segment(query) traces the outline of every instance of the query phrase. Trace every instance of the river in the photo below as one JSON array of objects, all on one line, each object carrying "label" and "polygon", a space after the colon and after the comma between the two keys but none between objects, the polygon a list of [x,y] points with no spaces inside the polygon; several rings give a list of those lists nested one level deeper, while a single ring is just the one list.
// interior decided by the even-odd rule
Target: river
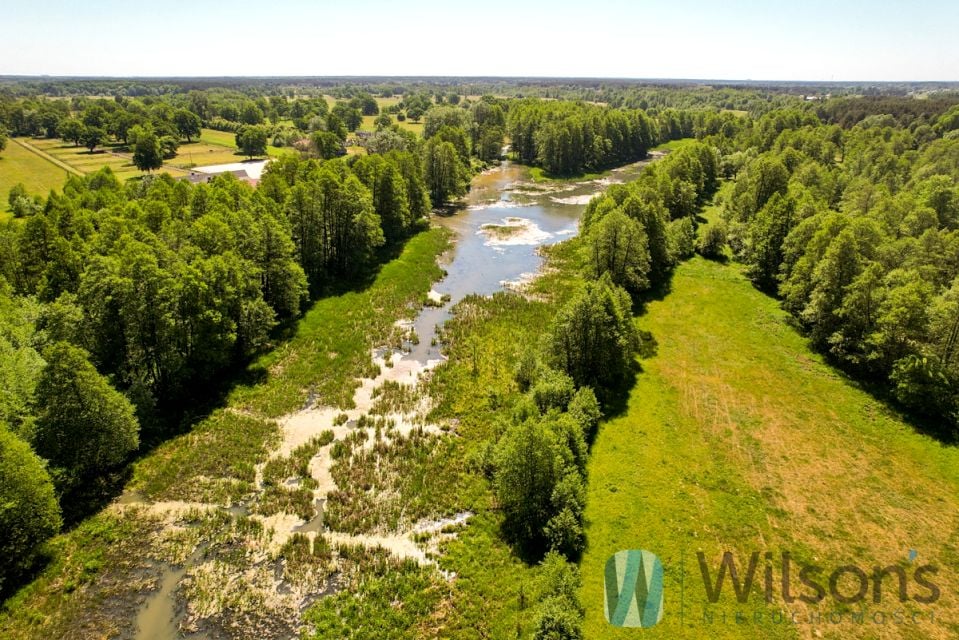
[{"label": "river", "polygon": [[452,307],[469,294],[488,295],[504,289],[518,286],[539,273],[543,260],[538,251],[538,247],[556,243],[574,236],[578,231],[578,221],[589,200],[605,190],[610,184],[627,182],[637,177],[644,166],[656,158],[650,159],[615,169],[597,180],[537,183],[531,180],[529,168],[508,161],[475,177],[463,208],[450,215],[434,215],[432,222],[453,232],[455,245],[440,259],[448,275],[433,288],[446,301],[441,306],[425,306],[414,321],[413,327],[419,340],[417,344],[406,344],[409,353],[403,357],[424,363],[442,358],[435,329],[449,318]]}]

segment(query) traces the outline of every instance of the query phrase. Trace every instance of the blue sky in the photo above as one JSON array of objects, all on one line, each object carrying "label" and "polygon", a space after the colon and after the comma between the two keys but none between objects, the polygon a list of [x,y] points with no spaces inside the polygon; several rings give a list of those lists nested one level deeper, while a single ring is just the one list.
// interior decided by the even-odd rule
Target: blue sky
[{"label": "blue sky", "polygon": [[684,0],[656,1],[596,0],[535,2],[494,0],[469,2],[400,0],[236,0],[229,2],[170,0],[148,3],[113,0],[9,0],[4,3],[0,47],[0,74],[101,75],[463,75],[818,80],[959,80],[959,0],[892,1],[796,0],[787,3],[747,0]]}]

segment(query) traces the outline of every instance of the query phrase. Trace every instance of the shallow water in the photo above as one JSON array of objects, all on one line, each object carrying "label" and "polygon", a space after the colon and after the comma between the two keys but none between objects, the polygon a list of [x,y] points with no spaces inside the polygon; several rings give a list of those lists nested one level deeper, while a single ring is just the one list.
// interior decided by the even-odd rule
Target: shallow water
[{"label": "shallow water", "polygon": [[[177,609],[176,593],[177,587],[189,568],[199,560],[203,552],[203,548],[199,548],[180,566],[164,565],[159,584],[159,590],[150,595],[139,610],[137,615],[135,640],[169,640],[179,637],[179,622],[183,613]],[[191,637],[200,640],[203,635],[192,635]]]},{"label": "shallow water", "polygon": [[[437,292],[451,297],[442,307],[424,307],[412,324],[420,343],[406,346],[410,352],[403,357],[423,363],[441,358],[441,346],[431,344],[436,336],[436,327],[449,319],[451,307],[470,294],[488,295],[523,282],[537,274],[543,261],[537,250],[540,246],[555,244],[578,233],[578,221],[590,198],[603,192],[610,184],[626,182],[636,178],[643,167],[655,158],[613,170],[607,177],[582,182],[534,183],[530,181],[528,168],[507,162],[474,178],[465,206],[451,215],[434,215],[433,222],[454,232],[455,242],[452,248],[439,262],[448,275],[433,288]],[[503,239],[483,230],[484,225],[523,226],[522,231]]]}]

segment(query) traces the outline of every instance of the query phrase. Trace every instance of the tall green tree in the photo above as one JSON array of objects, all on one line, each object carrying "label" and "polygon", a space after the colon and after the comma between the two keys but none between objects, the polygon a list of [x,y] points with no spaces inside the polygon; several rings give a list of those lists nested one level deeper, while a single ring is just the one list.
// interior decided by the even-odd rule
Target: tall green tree
[{"label": "tall green tree", "polygon": [[534,419],[526,421],[509,429],[497,445],[495,456],[495,467],[494,486],[498,502],[505,515],[505,526],[510,536],[523,545],[541,545],[544,537],[543,529],[553,515],[552,494],[561,476],[562,462],[556,437],[543,422]]},{"label": "tall green tree", "polygon": [[254,125],[249,125],[239,128],[235,136],[237,146],[243,154],[251,159],[256,156],[261,156],[266,154],[266,150],[268,138],[268,132],[265,127]]},{"label": "tall green tree", "polygon": [[83,138],[84,126],[82,122],[75,118],[66,118],[60,122],[58,129],[58,133],[61,138],[67,141],[73,142],[75,146],[79,146]]},{"label": "tall green tree", "polygon": [[133,155],[133,163],[140,171],[151,171],[161,168],[163,164],[163,154],[159,140],[152,129],[146,129],[138,133],[134,144]]},{"label": "tall green tree", "polygon": [[58,485],[63,490],[69,490],[116,467],[123,462],[138,447],[138,426],[132,405],[124,396],[111,387],[90,363],[85,352],[67,343],[55,343],[44,351],[43,356],[47,363],[37,383],[34,408],[36,423],[33,444],[38,454],[49,461]]},{"label": "tall green tree", "polygon": [[424,176],[429,189],[431,201],[435,204],[442,204],[465,193],[467,184],[467,169],[463,166],[461,158],[454,145],[437,137],[432,137],[426,144],[424,148]]},{"label": "tall green tree", "polygon": [[757,214],[755,221],[750,227],[750,236],[746,256],[746,260],[750,267],[749,276],[757,286],[766,291],[773,292],[777,291],[782,260],[782,244],[795,223],[795,204],[792,199],[777,192],[769,200]]},{"label": "tall green tree", "polygon": [[637,331],[632,321],[630,297],[626,291],[614,285],[608,275],[604,275],[599,281],[589,283],[559,311],[547,334],[547,360],[550,365],[567,373],[578,386],[589,386],[598,390],[607,391],[623,384],[630,374],[640,343]]},{"label": "tall green tree", "polygon": [[61,518],[53,484],[42,461],[27,444],[8,431],[5,425],[0,424],[0,592],[7,587],[31,567],[41,544],[60,530]]},{"label": "tall green tree", "polygon": [[81,136],[81,142],[91,153],[107,139],[107,131],[101,127],[93,126],[85,126]]},{"label": "tall green tree", "polygon": [[594,277],[598,278],[607,273],[613,283],[624,288],[632,293],[637,293],[649,287],[648,273],[650,266],[649,248],[645,231],[639,222],[616,210],[604,217],[590,229],[588,240],[590,262]]},{"label": "tall green tree", "polygon": [[201,132],[201,122],[200,117],[191,111],[186,109],[179,109],[174,112],[173,120],[178,132],[186,139],[188,143],[195,137],[199,137]]}]

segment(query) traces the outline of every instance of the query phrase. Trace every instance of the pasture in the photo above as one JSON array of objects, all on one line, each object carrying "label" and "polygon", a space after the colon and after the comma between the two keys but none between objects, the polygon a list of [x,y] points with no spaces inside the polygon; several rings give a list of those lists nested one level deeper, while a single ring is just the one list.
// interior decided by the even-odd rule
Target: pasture
[{"label": "pasture", "polygon": [[8,209],[8,194],[10,189],[19,183],[23,183],[29,193],[45,195],[51,190],[60,189],[68,175],[67,171],[21,145],[18,140],[10,139],[4,151],[0,153],[0,210],[6,213]]},{"label": "pasture", "polygon": [[[586,638],[632,638],[636,631],[611,627],[603,617],[603,568],[608,557],[622,549],[644,548],[658,554],[665,568],[665,616],[660,624],[642,632],[648,638],[706,637],[723,638],[858,638],[952,638],[959,634],[956,567],[959,514],[959,451],[918,433],[898,415],[814,354],[774,300],[755,290],[737,267],[696,258],[677,267],[669,295],[651,303],[637,324],[648,333],[648,352],[625,411],[602,425],[591,452],[586,517],[587,549],[581,563],[584,584],[581,594],[586,611]],[[838,604],[830,598],[819,605],[784,604],[780,590],[780,553],[789,551],[797,562],[825,567],[825,576],[841,565],[905,567],[911,581],[910,549],[917,550],[919,561],[942,567],[937,577],[943,596],[935,606],[897,600],[895,578],[886,580],[883,603]],[[708,605],[696,553],[704,552],[714,576],[723,552],[733,551],[742,577],[751,552],[773,552],[775,596],[769,605],[764,601],[762,560],[747,604],[737,603],[727,582],[720,603]],[[856,626],[850,615],[864,610],[867,622],[875,612],[897,610],[925,614],[917,624]],[[839,624],[775,624],[773,614],[826,615],[837,610],[846,615]],[[733,616],[742,611],[749,623],[719,622],[722,614]],[[855,580],[841,582],[843,593],[856,593]],[[794,564],[794,592],[807,593],[796,577]],[[704,611],[712,611],[714,623],[706,625]],[[922,589],[910,581],[911,594]],[[934,608],[935,624],[927,619]]]}]

